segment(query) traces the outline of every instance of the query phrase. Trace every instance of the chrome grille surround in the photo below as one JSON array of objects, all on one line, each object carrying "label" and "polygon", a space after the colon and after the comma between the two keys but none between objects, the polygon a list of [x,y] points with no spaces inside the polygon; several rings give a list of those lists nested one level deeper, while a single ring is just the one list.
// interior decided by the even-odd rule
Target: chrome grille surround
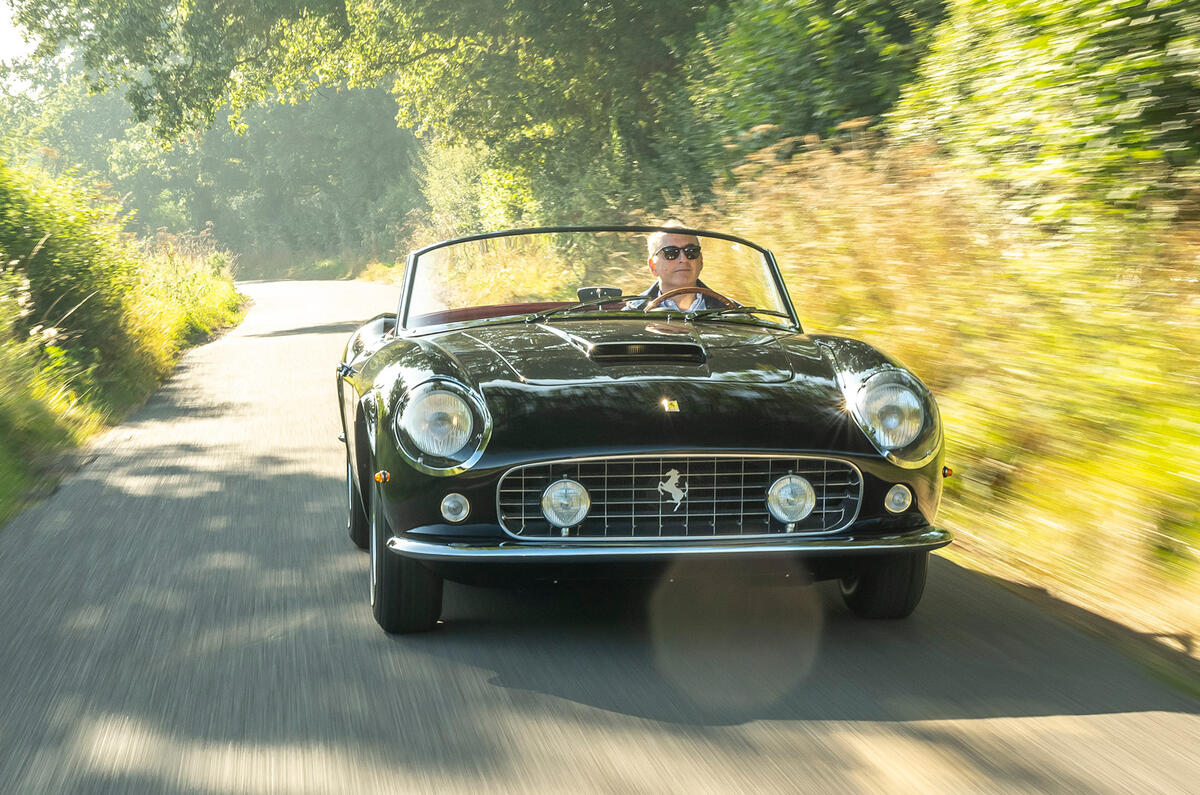
[{"label": "chrome grille surround", "polygon": [[[857,518],[862,501],[863,481],[861,471],[850,461],[825,457],[792,455],[687,454],[683,455],[637,455],[567,459],[519,466],[506,471],[497,485],[497,516],[502,529],[515,539],[532,540],[660,540],[788,537],[833,534],[849,526]],[[588,515],[580,524],[563,531],[551,525],[541,512],[543,489],[561,477],[576,480],[587,488],[593,504]],[[811,516],[791,526],[771,517],[766,504],[767,489],[775,479],[790,472],[810,480],[818,500]],[[686,489],[686,497],[677,503],[673,495]]]}]

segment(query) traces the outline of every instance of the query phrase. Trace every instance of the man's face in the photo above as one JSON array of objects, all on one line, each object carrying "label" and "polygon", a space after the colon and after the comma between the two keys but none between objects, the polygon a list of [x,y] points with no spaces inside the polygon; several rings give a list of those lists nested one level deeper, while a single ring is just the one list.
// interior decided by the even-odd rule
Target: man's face
[{"label": "man's face", "polygon": [[699,241],[695,236],[682,234],[667,234],[660,239],[657,252],[649,258],[649,269],[659,279],[661,292],[665,293],[673,289],[695,286],[703,265],[703,254],[698,255],[695,260],[689,260],[681,250],[674,260],[668,260],[662,250],[665,247],[672,246],[682,249],[687,246],[699,246]]}]

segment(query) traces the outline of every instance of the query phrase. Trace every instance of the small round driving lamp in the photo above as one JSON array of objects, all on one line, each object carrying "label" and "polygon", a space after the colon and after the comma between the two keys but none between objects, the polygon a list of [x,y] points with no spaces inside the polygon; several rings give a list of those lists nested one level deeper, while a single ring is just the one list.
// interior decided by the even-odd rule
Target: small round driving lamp
[{"label": "small round driving lamp", "polygon": [[470,503],[464,495],[457,493],[450,493],[445,496],[441,502],[440,508],[442,516],[448,521],[455,523],[461,522],[468,516],[470,509]]},{"label": "small round driving lamp", "polygon": [[810,482],[801,476],[789,474],[776,479],[767,492],[767,503],[770,513],[779,521],[788,524],[794,524],[809,516],[816,506],[815,492]]},{"label": "small round driving lamp", "polygon": [[896,484],[891,487],[885,496],[884,504],[886,509],[890,512],[896,514],[902,513],[911,506],[913,499],[912,493],[908,487],[902,484]]},{"label": "small round driving lamp", "polygon": [[586,516],[590,507],[590,497],[586,489],[578,482],[568,479],[563,479],[553,483],[545,490],[542,500],[543,514],[549,523],[558,528],[567,528],[579,524]]}]

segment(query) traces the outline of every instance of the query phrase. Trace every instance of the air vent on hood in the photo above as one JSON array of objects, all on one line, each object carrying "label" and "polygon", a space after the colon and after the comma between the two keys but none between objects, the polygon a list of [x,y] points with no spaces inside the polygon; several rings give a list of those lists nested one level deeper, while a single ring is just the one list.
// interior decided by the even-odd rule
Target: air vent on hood
[{"label": "air vent on hood", "polygon": [[690,343],[646,342],[612,342],[593,345],[588,352],[589,358],[599,364],[671,363],[676,364],[703,364],[706,359],[704,349],[698,345]]}]

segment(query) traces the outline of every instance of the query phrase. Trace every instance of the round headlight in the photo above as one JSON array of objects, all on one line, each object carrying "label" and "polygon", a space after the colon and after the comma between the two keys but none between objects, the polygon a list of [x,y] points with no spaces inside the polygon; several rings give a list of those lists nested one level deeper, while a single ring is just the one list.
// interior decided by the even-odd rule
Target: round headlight
[{"label": "round headlight", "polygon": [[433,389],[416,395],[404,408],[399,422],[403,431],[422,452],[439,457],[449,457],[463,447],[470,438],[474,424],[471,411],[466,401],[454,393],[439,389]]},{"label": "round headlight", "polygon": [[925,418],[921,400],[913,390],[903,384],[892,382],[873,384],[869,381],[859,398],[861,414],[880,446],[889,450],[896,450],[911,444],[918,436],[923,426]]},{"label": "round headlight", "polygon": [[789,474],[777,479],[770,487],[767,494],[767,505],[772,515],[781,522],[790,524],[801,521],[812,512],[816,504],[815,492],[809,481],[797,475]]},{"label": "round headlight", "polygon": [[542,500],[543,516],[553,525],[560,528],[566,528],[576,525],[584,519],[590,507],[590,497],[586,489],[578,482],[566,478],[553,483],[545,490]]}]

